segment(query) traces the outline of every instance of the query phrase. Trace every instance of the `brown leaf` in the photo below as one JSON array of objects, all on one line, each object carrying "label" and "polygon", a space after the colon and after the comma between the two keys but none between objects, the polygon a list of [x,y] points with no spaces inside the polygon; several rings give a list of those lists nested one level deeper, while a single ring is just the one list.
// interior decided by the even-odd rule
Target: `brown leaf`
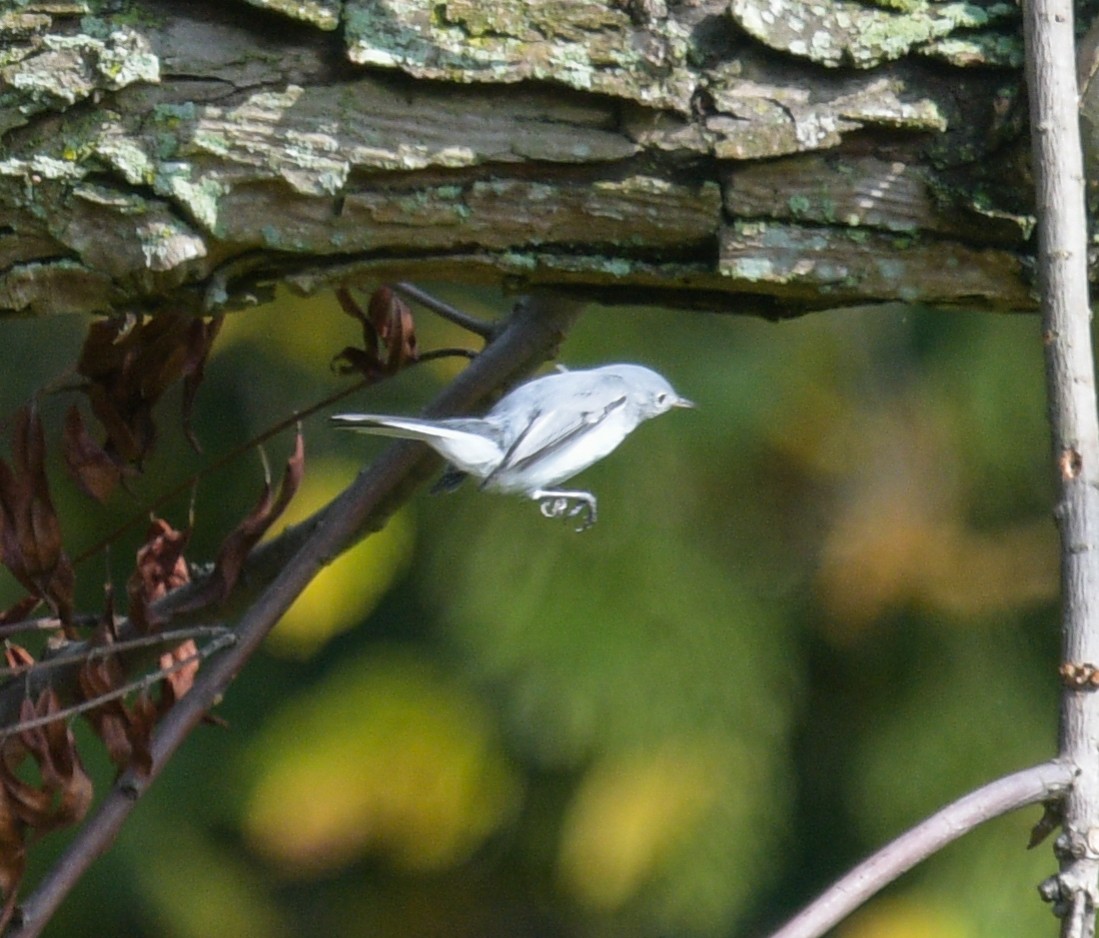
[{"label": "brown leaf", "polygon": [[71,621],[75,580],[73,568],[62,547],[60,525],[52,503],[44,464],[45,446],[42,426],[35,407],[22,408],[17,415],[12,448],[12,466],[0,459],[0,560],[29,592],[46,601],[65,625]]},{"label": "brown leaf", "polygon": [[344,312],[359,322],[363,332],[363,348],[346,347],[332,359],[332,368],[340,374],[360,373],[369,380],[377,380],[384,376],[385,370],[384,364],[380,356],[380,338],[376,329],[346,287],[340,287],[335,292],[336,298]]},{"label": "brown leaf", "polygon": [[273,497],[271,483],[267,479],[259,501],[253,510],[224,540],[218,552],[212,573],[207,577],[205,586],[189,601],[177,608],[176,612],[185,612],[223,601],[235,586],[249,552],[286,508],[300,485],[304,470],[304,446],[300,427],[296,437],[294,452],[287,462],[277,498]]},{"label": "brown leaf", "polygon": [[358,373],[372,381],[376,381],[385,376],[384,365],[376,355],[367,350],[348,346],[343,349],[332,358],[331,367],[337,374],[346,375]]},{"label": "brown leaf", "polygon": [[[75,740],[66,720],[62,717],[42,725],[17,731],[18,747],[6,745],[0,765],[0,781],[5,791],[9,808],[22,823],[42,833],[77,822],[83,818],[92,801],[92,783],[83,768],[75,747]],[[24,723],[59,713],[61,706],[56,693],[51,689],[43,692],[36,705],[26,698],[21,705],[20,722]],[[32,784],[16,774],[17,767],[29,755],[38,769],[39,785]]]},{"label": "brown leaf", "polygon": [[12,898],[18,889],[24,875],[26,859],[26,827],[18,817],[13,803],[4,786],[0,783],[0,894],[6,899]]},{"label": "brown leaf", "polygon": [[116,488],[122,477],[121,467],[93,437],[88,433],[79,410],[74,403],[69,409],[66,415],[62,441],[64,458],[67,469],[82,491],[104,504]]},{"label": "brown leaf", "polygon": [[27,618],[30,614],[42,601],[40,597],[31,595],[24,597],[0,612],[0,625],[8,625],[21,622]]},{"label": "brown leaf", "polygon": [[158,713],[163,714],[177,701],[183,697],[192,687],[200,665],[197,646],[193,640],[188,640],[161,656],[159,662],[161,669],[166,671],[180,662],[187,661],[183,666],[165,675],[160,699],[158,705]]},{"label": "brown leaf", "polygon": [[190,527],[180,532],[162,519],[154,518],[147,533],[145,543],[137,550],[135,570],[127,582],[127,594],[129,599],[131,616],[142,632],[149,632],[155,623],[148,620],[148,608],[150,604],[162,598],[176,588],[190,582],[189,566],[183,556],[191,535]]},{"label": "brown leaf", "polygon": [[147,777],[151,772],[153,763],[151,748],[152,734],[158,715],[157,709],[147,690],[142,690],[137,696],[128,710],[129,726],[129,736],[132,752],[127,768],[131,768],[140,775]]},{"label": "brown leaf", "polygon": [[5,641],[4,646],[4,654],[7,667],[13,670],[20,669],[30,669],[35,663],[34,657],[23,647],[13,642]]},{"label": "brown leaf", "polygon": [[341,375],[356,372],[373,381],[394,373],[419,358],[412,313],[408,305],[388,287],[382,286],[372,294],[365,314],[346,287],[335,292],[343,311],[360,322],[363,335],[363,348],[346,347],[334,357],[332,365]]},{"label": "brown leaf", "polygon": [[194,395],[201,380],[205,363],[220,324],[218,320],[206,321],[185,315],[159,314],[148,318],[120,317],[91,323],[77,365],[77,372],[89,380],[85,390],[94,413],[107,431],[106,452],[128,463],[139,465],[152,449],[156,438],[153,408],[165,391],[180,378],[184,379],[184,422],[186,430]]},{"label": "brown leaf", "polygon": [[379,337],[387,349],[386,367],[389,373],[394,373],[409,363],[416,361],[419,357],[412,312],[409,306],[388,287],[382,286],[372,294],[368,307],[368,315]]},{"label": "brown leaf", "polygon": [[[155,704],[142,692],[129,707],[122,697],[102,701],[100,705],[86,711],[85,715],[106,748],[110,759],[120,771],[130,767],[146,775],[152,766],[150,746],[152,730],[156,719]],[[125,686],[125,676],[122,668],[115,656],[98,656],[84,660],[78,673],[78,681],[83,699],[91,703]],[[110,644],[111,640],[101,629],[97,629],[92,644]]]}]

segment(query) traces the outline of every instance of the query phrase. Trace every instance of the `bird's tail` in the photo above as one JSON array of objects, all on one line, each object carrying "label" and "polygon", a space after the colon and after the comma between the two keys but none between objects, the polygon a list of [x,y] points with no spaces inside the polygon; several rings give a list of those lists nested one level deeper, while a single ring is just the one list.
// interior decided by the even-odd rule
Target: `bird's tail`
[{"label": "bird's tail", "polygon": [[342,414],[331,417],[332,424],[340,429],[345,429],[363,433],[401,438],[422,440],[426,442],[436,438],[444,432],[437,423],[411,418],[364,414]]},{"label": "bird's tail", "polygon": [[434,421],[415,418],[365,414],[342,414],[331,417],[333,424],[338,428],[377,435],[422,441],[430,446],[462,470],[481,477],[500,461],[501,455],[500,446],[485,432],[476,432],[481,421],[462,419]]}]

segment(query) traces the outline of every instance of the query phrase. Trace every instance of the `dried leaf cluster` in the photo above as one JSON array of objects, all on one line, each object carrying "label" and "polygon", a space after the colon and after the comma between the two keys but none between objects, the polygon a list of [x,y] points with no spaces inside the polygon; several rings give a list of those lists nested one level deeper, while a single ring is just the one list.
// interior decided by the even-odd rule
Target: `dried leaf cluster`
[{"label": "dried leaf cluster", "polygon": [[[109,583],[102,612],[93,617],[75,615],[75,565],[66,552],[46,470],[46,432],[35,400],[13,416],[9,460],[0,459],[0,559],[28,594],[0,614],[3,635],[17,634],[33,611],[45,605],[58,633],[41,660],[9,639],[4,646],[9,681],[0,691],[23,682],[19,722],[0,731],[0,930],[10,921],[24,872],[28,844],[45,832],[81,821],[92,803],[93,785],[81,762],[70,726],[72,717],[83,715],[119,772],[149,773],[153,765],[153,733],[157,723],[192,687],[204,657],[225,644],[226,632],[200,648],[196,638],[217,630],[207,626],[169,627],[181,617],[216,609],[235,589],[250,551],[285,510],[303,481],[304,451],[300,426],[277,491],[266,477],[258,502],[223,540],[210,573],[194,584],[186,557],[194,519],[182,531],[154,515],[124,587],[129,622],[121,633]],[[81,493],[105,503],[130,479],[142,472],[157,443],[156,405],[171,386],[183,383],[182,430],[196,450],[200,450],[189,425],[193,403],[221,322],[162,313],[154,317],[120,317],[91,324],[74,369],[97,427],[90,426],[77,403],[68,407],[59,436],[62,462]],[[336,292],[342,308],[362,326],[362,348],[346,347],[332,359],[335,370],[376,382],[420,360],[411,309],[385,286],[372,295],[365,313],[344,288]],[[174,600],[169,615],[157,602],[183,586],[190,592]]]},{"label": "dried leaf cluster", "polygon": [[[157,720],[192,687],[203,653],[193,639],[167,641],[153,679],[135,676],[130,636],[157,636],[171,622],[156,610],[155,603],[192,579],[185,555],[192,529],[178,530],[162,519],[153,517],[125,588],[131,627],[125,639],[118,634],[112,591],[108,586],[104,610],[90,630],[83,632],[74,614],[75,572],[62,543],[62,526],[52,501],[46,467],[46,433],[35,402],[14,415],[9,460],[0,459],[0,560],[29,594],[0,615],[9,632],[42,603],[57,622],[63,645],[83,638],[75,681],[61,682],[23,700],[19,723],[0,731],[0,891],[6,903],[0,926],[10,917],[30,841],[47,831],[80,821],[92,802],[92,783],[82,765],[70,726],[70,717],[81,712],[118,769],[147,773],[152,766],[151,739]],[[125,478],[141,471],[157,440],[154,406],[173,383],[183,382],[183,430],[194,443],[189,424],[192,406],[220,321],[164,315],[143,320],[121,319],[96,322],[90,327],[76,366],[83,392],[104,435],[102,443],[92,435],[76,403],[67,410],[60,438],[62,460],[81,491],[99,501],[107,501]],[[300,484],[305,460],[300,430],[277,495],[267,479],[257,505],[224,540],[211,574],[186,605],[189,612],[224,601],[237,582],[247,554],[287,506]],[[41,665],[27,649],[8,640],[5,650],[11,681],[22,681]]]},{"label": "dried leaf cluster", "polygon": [[393,374],[420,358],[411,309],[391,288],[384,286],[374,290],[365,313],[345,287],[337,290],[336,295],[343,311],[360,323],[363,336],[363,348],[346,347],[333,358],[333,367],[341,374],[359,373],[369,380],[376,380]]}]

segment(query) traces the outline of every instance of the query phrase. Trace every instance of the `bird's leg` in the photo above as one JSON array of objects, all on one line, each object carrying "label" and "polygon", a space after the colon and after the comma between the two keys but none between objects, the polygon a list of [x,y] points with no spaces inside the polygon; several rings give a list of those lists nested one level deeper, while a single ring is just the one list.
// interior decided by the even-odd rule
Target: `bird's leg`
[{"label": "bird's leg", "polygon": [[583,531],[595,524],[597,517],[597,504],[595,496],[588,492],[560,490],[539,489],[531,493],[531,497],[539,503],[541,513],[548,518],[573,517],[583,516],[576,531]]}]

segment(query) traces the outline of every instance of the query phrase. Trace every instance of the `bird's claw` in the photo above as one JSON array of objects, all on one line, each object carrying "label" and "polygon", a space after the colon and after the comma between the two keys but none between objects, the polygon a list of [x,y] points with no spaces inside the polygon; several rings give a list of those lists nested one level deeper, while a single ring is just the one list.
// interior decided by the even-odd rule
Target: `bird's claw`
[{"label": "bird's claw", "polygon": [[594,526],[596,519],[596,508],[593,499],[577,496],[553,495],[541,499],[539,503],[540,510],[544,517],[552,519],[563,517],[575,518],[584,515],[575,531],[580,532]]}]

